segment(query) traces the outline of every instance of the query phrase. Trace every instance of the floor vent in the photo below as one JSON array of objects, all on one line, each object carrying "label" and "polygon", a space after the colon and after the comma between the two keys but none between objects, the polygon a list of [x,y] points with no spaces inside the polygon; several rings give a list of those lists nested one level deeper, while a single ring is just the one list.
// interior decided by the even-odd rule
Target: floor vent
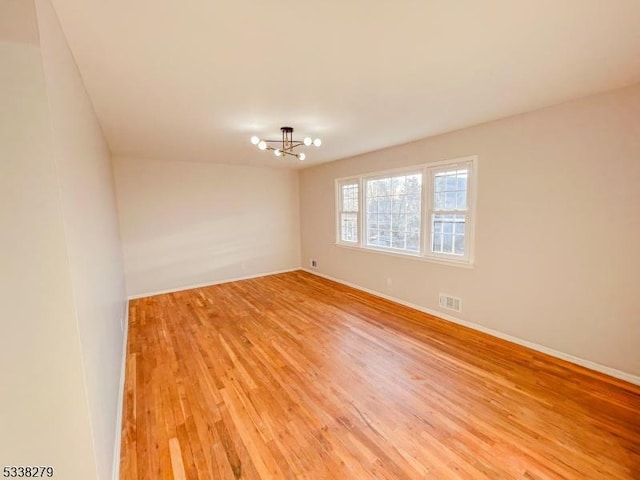
[{"label": "floor vent", "polygon": [[440,293],[439,298],[439,304],[441,307],[459,312],[461,311],[461,299],[456,297],[455,297]]}]

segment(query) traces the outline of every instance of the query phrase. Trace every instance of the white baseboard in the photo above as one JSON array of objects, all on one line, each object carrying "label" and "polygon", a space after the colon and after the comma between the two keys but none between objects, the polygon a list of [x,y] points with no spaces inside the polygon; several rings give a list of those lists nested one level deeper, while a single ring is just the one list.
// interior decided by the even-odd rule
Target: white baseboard
[{"label": "white baseboard", "polygon": [[127,299],[123,323],[123,340],[121,366],[120,379],[117,408],[115,441],[114,446],[113,465],[112,480],[119,480],[120,476],[120,461],[121,453],[122,431],[122,425],[124,398],[124,392],[126,368],[127,346],[128,334],[129,306],[129,302]]},{"label": "white baseboard", "polygon": [[215,285],[250,279],[300,270],[300,268],[298,267],[288,269],[262,273],[239,277],[230,278],[211,282],[173,288],[165,290],[132,295],[127,298],[131,300],[164,294],[172,293],[199,288],[207,287]]},{"label": "white baseboard", "polygon": [[636,385],[640,385],[640,376],[634,375],[562,352],[516,337],[491,329],[475,323],[466,321],[444,313],[411,303],[395,297],[349,282],[305,268],[300,268],[305,272],[340,283],[345,285],[417,310],[443,319],[490,335],[531,349],[607,375]]}]

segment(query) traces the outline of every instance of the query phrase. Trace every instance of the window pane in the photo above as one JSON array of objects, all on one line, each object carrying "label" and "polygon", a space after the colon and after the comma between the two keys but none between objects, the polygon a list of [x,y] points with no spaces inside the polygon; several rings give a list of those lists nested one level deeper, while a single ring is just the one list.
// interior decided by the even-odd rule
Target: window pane
[{"label": "window pane", "polygon": [[379,232],[379,236],[378,243],[380,246],[389,247],[391,246],[391,232],[388,230],[380,230]]},{"label": "window pane", "polygon": [[445,209],[448,210],[454,210],[456,207],[456,192],[447,192],[445,195]]},{"label": "window pane", "polygon": [[377,231],[376,229],[368,229],[367,232],[367,244],[372,245],[377,245],[378,238]]},{"label": "window pane", "polygon": [[390,194],[391,182],[390,178],[371,180],[370,183],[375,189],[376,193],[375,195],[380,196],[387,196]]},{"label": "window pane", "polygon": [[377,183],[372,181],[368,181],[366,184],[366,195],[367,197],[376,196],[378,195]]},{"label": "window pane", "polygon": [[342,202],[341,211],[358,211],[358,184],[348,184],[346,185],[342,185],[341,190],[341,196]]},{"label": "window pane", "polygon": [[450,211],[459,210],[466,210],[468,207],[467,203],[468,185],[467,181],[468,177],[468,169],[465,168],[452,171],[439,172],[435,174],[434,179],[433,205],[434,210],[446,210]]},{"label": "window pane", "polygon": [[403,201],[406,197],[407,196],[405,196],[396,195],[391,198],[391,203],[392,207],[391,210],[394,215],[396,215],[406,208],[406,206]]},{"label": "window pane", "polygon": [[433,237],[432,246],[432,250],[435,252],[442,252],[442,234],[435,234]]},{"label": "window pane", "polygon": [[420,213],[421,212],[417,212],[415,213],[411,213],[407,215],[407,227],[406,227],[408,232],[420,231],[421,218]]},{"label": "window pane", "polygon": [[406,245],[407,250],[414,251],[419,251],[420,247],[420,240],[419,235],[415,234],[407,234],[407,247]]},{"label": "window pane", "polygon": [[396,175],[391,177],[366,180],[365,187],[367,234],[365,241],[366,245],[390,248],[418,253],[420,249],[420,225],[422,197],[422,174],[409,174],[407,175]]},{"label": "window pane", "polygon": [[453,220],[453,216],[443,216],[443,227],[444,233],[449,234],[453,233],[454,224]]},{"label": "window pane", "polygon": [[431,251],[435,253],[443,253],[457,255],[465,255],[465,237],[466,215],[457,215],[434,214],[431,220],[432,223],[431,228],[432,233],[431,238]]},{"label": "window pane", "polygon": [[457,190],[462,191],[466,191],[467,189],[467,170],[463,170],[458,172],[458,181]]},{"label": "window pane", "polygon": [[453,236],[454,235],[445,233],[443,236],[443,252],[446,253],[452,253],[453,251]]},{"label": "window pane", "polygon": [[407,193],[404,191],[405,187],[405,177],[394,177],[392,178],[391,179],[391,193],[396,194],[398,194]]},{"label": "window pane", "polygon": [[454,238],[454,254],[461,255],[465,254],[464,253],[464,235],[455,235]]},{"label": "window pane", "polygon": [[340,241],[351,242],[358,242],[358,221],[359,199],[359,187],[358,183],[347,183],[340,186],[340,233],[339,235]]},{"label": "window pane", "polygon": [[453,212],[466,211],[469,207],[467,200],[469,169],[466,167],[434,172],[433,210],[437,213],[431,215],[431,252],[461,256],[465,255],[466,215]]},{"label": "window pane", "polygon": [[357,240],[357,213],[341,213],[341,241],[356,242]]},{"label": "window pane", "polygon": [[391,242],[391,246],[395,248],[404,249],[406,248],[406,233],[401,231],[394,231],[396,232],[392,232]]}]

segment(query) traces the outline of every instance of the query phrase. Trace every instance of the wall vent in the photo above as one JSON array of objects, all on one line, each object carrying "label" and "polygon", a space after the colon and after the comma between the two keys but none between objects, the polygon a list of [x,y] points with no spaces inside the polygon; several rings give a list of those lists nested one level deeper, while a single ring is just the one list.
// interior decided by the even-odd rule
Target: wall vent
[{"label": "wall vent", "polygon": [[461,311],[461,300],[460,298],[441,293],[439,296],[439,303],[440,307],[441,307],[459,312]]}]

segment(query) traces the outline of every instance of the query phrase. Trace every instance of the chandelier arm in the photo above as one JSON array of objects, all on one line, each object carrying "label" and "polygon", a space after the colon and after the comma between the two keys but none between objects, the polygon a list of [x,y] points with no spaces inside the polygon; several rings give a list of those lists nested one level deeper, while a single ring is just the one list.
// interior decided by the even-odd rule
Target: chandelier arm
[{"label": "chandelier arm", "polygon": [[[259,139],[267,143],[277,143],[281,144],[283,140],[279,139],[277,140]],[[292,140],[292,142],[293,144],[302,145],[304,144],[304,142],[299,140]]]},{"label": "chandelier arm", "polygon": [[267,146],[266,151],[274,151],[279,150],[283,156],[286,155],[288,155],[296,157],[299,155],[291,152],[290,149],[284,150],[280,148],[275,148],[271,146]]},{"label": "chandelier arm", "polygon": [[297,154],[293,153],[289,151],[282,151],[283,155],[288,155],[292,156],[297,157]]},{"label": "chandelier arm", "polygon": [[293,150],[293,149],[303,145],[303,142],[292,142],[292,144],[288,147],[282,149],[285,151],[289,151]]},{"label": "chandelier arm", "polygon": [[280,150],[284,152],[293,150],[293,149],[304,145],[304,142],[298,141],[293,142],[289,147],[285,147],[283,146],[281,141],[279,140],[263,140],[267,143],[270,143],[281,144],[276,147],[275,147],[271,145],[267,145],[266,150]]}]

